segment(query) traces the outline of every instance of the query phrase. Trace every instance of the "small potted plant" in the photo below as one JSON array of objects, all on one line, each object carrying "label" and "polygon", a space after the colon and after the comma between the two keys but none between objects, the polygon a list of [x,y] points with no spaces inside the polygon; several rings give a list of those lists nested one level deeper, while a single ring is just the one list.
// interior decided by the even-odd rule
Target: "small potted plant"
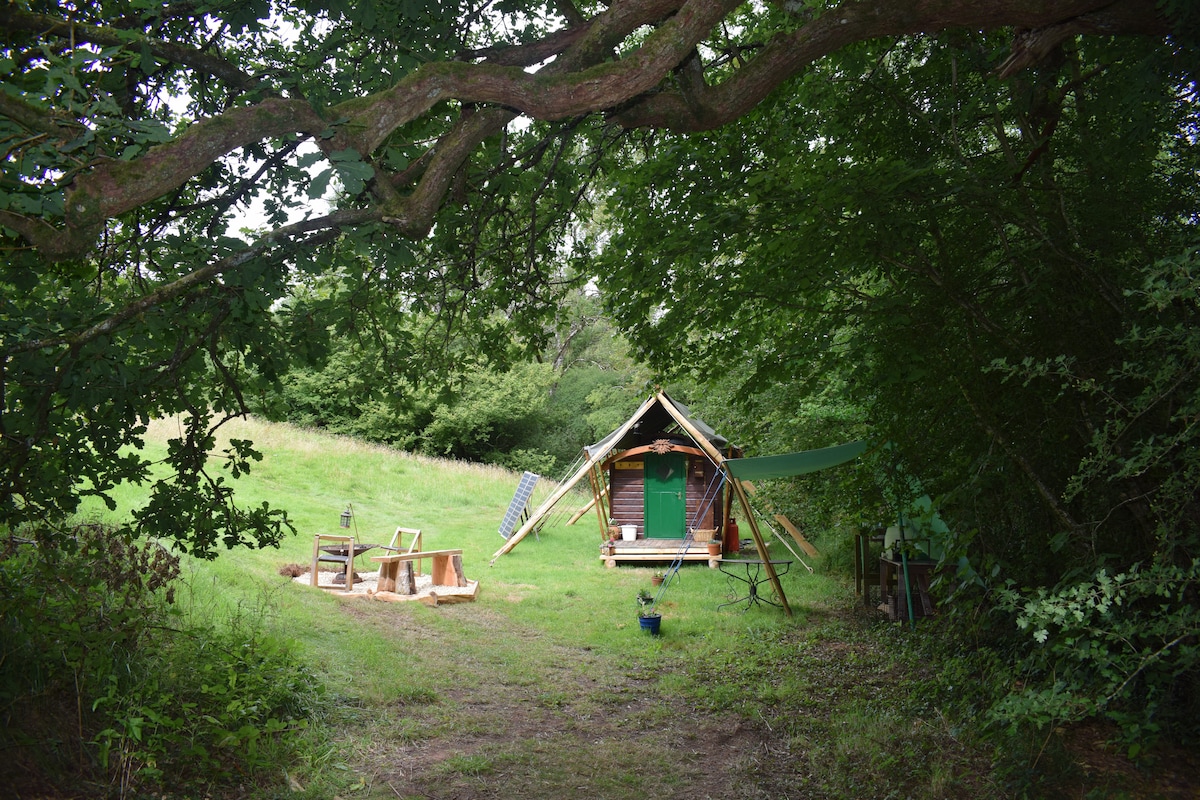
[{"label": "small potted plant", "polygon": [[609,539],[610,542],[619,538],[621,534],[620,526],[616,522],[614,518],[609,518],[607,527]]},{"label": "small potted plant", "polygon": [[664,581],[665,577],[664,572],[659,571],[652,574],[651,581],[653,586],[661,586]]},{"label": "small potted plant", "polygon": [[637,600],[639,607],[639,624],[642,630],[647,632],[651,635],[658,635],[660,630],[661,616],[655,609],[653,596],[647,590],[643,589],[638,591]]},{"label": "small potted plant", "polygon": [[719,532],[712,537],[707,544],[708,555],[711,557],[719,557],[723,553],[721,536],[720,538]]}]

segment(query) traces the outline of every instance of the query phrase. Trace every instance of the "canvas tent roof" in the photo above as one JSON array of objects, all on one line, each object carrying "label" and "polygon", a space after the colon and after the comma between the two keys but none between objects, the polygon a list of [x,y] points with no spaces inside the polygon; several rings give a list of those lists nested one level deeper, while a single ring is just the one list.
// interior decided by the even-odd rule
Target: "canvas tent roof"
[{"label": "canvas tent roof", "polygon": [[[674,421],[674,417],[670,414],[656,395],[648,400],[631,419],[633,423],[632,427],[627,423],[619,427],[598,442],[584,447],[589,459],[606,456],[629,432],[636,433],[640,430],[653,431],[660,431],[665,429]],[[686,406],[667,397],[662,393],[663,397],[714,446],[720,450],[728,446],[728,440],[716,432],[702,420],[694,416]]]},{"label": "canvas tent roof", "polygon": [[862,440],[841,445],[818,449],[771,456],[731,459],[726,459],[725,464],[731,476],[743,480],[754,480],[786,477],[809,473],[842,464],[862,454],[867,449],[867,443]]},{"label": "canvas tent roof", "polygon": [[570,478],[562,483],[528,518],[524,524],[507,539],[505,543],[492,557],[492,562],[512,549],[532,530],[536,527],[561,499],[616,447],[635,427],[642,425],[647,433],[664,430],[674,420],[694,441],[698,433],[705,441],[695,441],[718,465],[723,459],[719,449],[727,445],[727,440],[712,431],[711,427],[686,413],[686,408],[672,400],[661,390],[646,399],[629,420],[603,439],[585,449],[587,458],[583,466]]}]

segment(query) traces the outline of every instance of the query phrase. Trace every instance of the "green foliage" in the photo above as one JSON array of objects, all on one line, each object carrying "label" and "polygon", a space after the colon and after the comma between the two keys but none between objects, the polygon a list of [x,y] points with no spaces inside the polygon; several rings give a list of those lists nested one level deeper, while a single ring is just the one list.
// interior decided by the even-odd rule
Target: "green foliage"
[{"label": "green foliage", "polygon": [[[741,361],[730,364],[723,374],[696,385],[681,385],[692,410],[752,456],[786,453],[835,445],[869,437],[871,433],[861,408],[846,398],[844,385],[833,375],[814,393],[797,392],[792,384],[780,383],[763,387],[759,392],[746,390],[748,364]],[[852,540],[851,527],[875,527],[892,514],[885,504],[874,463],[861,460],[850,465],[789,479],[766,481],[756,485],[766,503],[784,514],[815,540],[828,556]]]},{"label": "green foliage", "polygon": [[1041,729],[1100,715],[1116,723],[1131,759],[1150,747],[1162,736],[1186,742],[1195,737],[1195,716],[1200,705],[1196,695],[1200,657],[1200,560],[1186,566],[1136,565],[1115,575],[1101,569],[1089,580],[1054,588],[1020,592],[1008,588],[997,591],[998,611],[1015,615],[1017,628],[1028,633],[1035,644],[1015,672],[1024,688],[1007,696],[992,709],[993,718],[1009,726],[1031,725]]},{"label": "green foliage", "polygon": [[[1117,343],[1123,358],[1103,376],[1089,373],[1074,359],[1063,357],[1036,364],[1029,358],[1016,368],[1000,362],[996,368],[1025,380],[1052,383],[1061,392],[1077,392],[1103,411],[1104,424],[1094,430],[1088,451],[1064,491],[1069,500],[1109,483],[1138,486],[1153,543],[1144,545],[1156,558],[1169,560],[1195,552],[1200,545],[1200,514],[1194,489],[1200,482],[1200,449],[1196,447],[1200,433],[1195,422],[1200,410],[1200,331],[1194,323],[1200,311],[1197,248],[1191,247],[1180,254],[1163,260],[1146,270],[1141,287],[1127,290],[1127,296],[1141,299],[1145,318],[1135,319]],[[1068,543],[1065,532],[1056,543],[1059,548]]]},{"label": "green foliage", "polygon": [[[1197,563],[1194,559],[1200,536],[1195,487],[1199,477],[1194,419],[1200,396],[1200,343],[1192,320],[1197,312],[1194,249],[1148,268],[1142,287],[1127,293],[1143,299],[1143,310],[1150,315],[1116,341],[1124,358],[1104,376],[1086,374],[1074,359],[1024,360],[1019,366],[997,365],[1007,375],[1058,386],[1060,392],[1076,392],[1104,410],[1105,423],[1092,434],[1090,450],[1067,485],[1066,498],[1085,496],[1098,486],[1126,484],[1139,487],[1147,518],[1143,527],[1121,531],[1128,538],[1142,534],[1137,546],[1151,561],[1125,564],[1118,555],[1102,552],[1096,561],[1109,564],[1082,578],[1069,574],[1052,589],[999,592],[1001,609],[1016,615],[1017,628],[1031,633],[1033,641],[1017,668],[1025,688],[1012,694],[994,709],[994,717],[1015,728],[1022,725],[1048,726],[1098,715],[1114,721],[1132,758],[1160,737],[1188,740],[1195,738],[1200,619],[1197,615]],[[1095,527],[1062,531],[1049,541],[1054,552],[1095,545],[1101,539]]]},{"label": "green foliage", "polygon": [[261,632],[261,620],[249,613],[219,622],[205,619],[193,600],[179,602],[179,560],[157,543],[125,539],[119,529],[91,524],[73,529],[62,550],[32,547],[9,535],[0,564],[0,706],[4,714],[2,744],[21,785],[54,778],[65,791],[85,785],[104,786],[95,793],[129,798],[155,791],[194,793],[207,788],[237,785],[290,759],[321,687],[284,647]]},{"label": "green foliage", "polygon": [[489,450],[507,450],[520,440],[520,430],[534,421],[545,403],[553,376],[548,365],[533,364],[519,367],[505,373],[485,372],[465,379],[452,404],[441,404],[433,410],[431,422],[423,432],[423,450],[432,454],[482,461]]},{"label": "green foliage", "polygon": [[636,601],[638,608],[638,617],[645,617],[657,615],[654,605],[655,603],[655,597],[645,588],[639,590],[636,596]]},{"label": "green foliage", "polygon": [[[112,507],[117,484],[133,481],[153,487],[128,528],[207,559],[222,545],[279,545],[291,523],[265,501],[240,507],[228,479],[209,468],[215,426],[257,404],[273,414],[435,452],[545,470],[623,419],[645,382],[601,322],[583,289],[594,277],[617,324],[658,375],[693,379],[703,416],[763,452],[780,452],[867,436],[892,445],[861,468],[768,489],[777,506],[810,529],[879,523],[924,494],[936,499],[964,587],[975,592],[999,576],[1061,592],[1096,574],[1128,574],[1134,563],[1184,569],[1200,548],[1196,499],[1197,338],[1193,253],[1197,164],[1194,37],[1069,37],[1030,69],[1002,81],[995,68],[1010,32],[953,31],[852,44],[817,63],[734,125],[697,136],[617,129],[573,112],[511,128],[506,105],[444,102],[392,126],[378,104],[423,62],[503,59],[515,72],[526,53],[493,45],[532,40],[562,26],[558,8],[502,1],[496,10],[521,15],[512,38],[472,6],[407,0],[182,3],[104,0],[67,7],[10,2],[0,64],[4,77],[0,307],[0,525],[25,526],[47,551],[72,543],[61,522],[91,497]],[[797,8],[742,6],[696,55],[716,53],[703,79],[737,74],[756,43],[805,23],[814,3]],[[149,420],[180,415],[183,423],[159,476],[140,449]],[[302,212],[309,219],[253,242],[230,233],[257,199],[273,227]],[[231,479],[259,467],[250,444],[232,441],[223,461]],[[273,125],[260,139],[223,138],[257,111]],[[626,53],[659,28],[595,50]],[[324,220],[305,203],[331,195],[336,210]],[[1162,8],[1189,29],[1196,15],[1169,2]],[[213,152],[193,164],[183,151],[199,141]],[[113,728],[115,740],[136,740],[143,727]],[[369,122],[348,116],[367,106],[382,112]],[[380,141],[353,145],[377,121]],[[59,13],[69,36],[49,20],[25,12]],[[145,191],[110,214],[106,202]],[[638,95],[669,97],[668,83]],[[186,98],[185,119],[166,98]],[[566,325],[550,322],[569,303]]]},{"label": "green foliage", "polygon": [[[609,176],[608,208],[615,233],[596,261],[607,303],[640,352],[663,371],[688,372],[708,386],[712,376],[729,375],[730,394],[773,438],[788,408],[819,421],[840,402],[876,442],[893,441],[894,453],[871,478],[877,482],[899,463],[942,503],[954,530],[977,531],[971,555],[981,569],[988,560],[1051,583],[1058,575],[1048,533],[1084,519],[1107,519],[1094,548],[1072,547],[1066,570],[1085,564],[1094,552],[1146,554],[1144,504],[1122,501],[1146,493],[1130,481],[1094,481],[1068,505],[1058,501],[1089,449],[1090,431],[1105,429],[1106,409],[1092,398],[1006,384],[990,367],[997,358],[1040,360],[1066,354],[1094,377],[1121,365],[1116,339],[1153,316],[1124,300],[1123,291],[1142,284],[1141,267],[1177,250],[1186,222],[1194,211],[1195,187],[1179,182],[1197,156],[1189,131],[1191,109],[1178,99],[1185,64],[1135,43],[1074,42],[1059,61],[1008,84],[988,78],[995,38],[957,35],[945,50],[913,39],[847,49],[792,86],[787,97],[700,141],[656,134],[629,147]],[[863,485],[840,505],[886,519],[892,503]],[[1131,151],[1097,145],[1123,132],[1152,130],[1146,145]],[[815,424],[803,437],[807,446],[830,443]],[[1092,124],[1112,111],[1113,128]],[[1091,69],[1095,77],[1081,84],[1072,77]],[[1128,408],[1128,384],[1116,401]]]},{"label": "green foliage", "polygon": [[[1193,220],[1197,211],[1195,116],[1190,44],[1170,54],[1136,40],[1071,40],[1036,67],[1002,82],[994,76],[995,55],[1008,45],[999,37],[955,32],[937,42],[909,37],[843,48],[734,125],[694,138],[653,132],[628,137],[607,164],[604,204],[613,234],[598,245],[595,270],[608,307],[636,349],[654,368],[695,381],[691,403],[709,423],[764,452],[783,452],[868,437],[878,448],[856,465],[765,488],[774,505],[797,520],[828,553],[847,539],[845,528],[887,525],[923,494],[936,501],[948,562],[937,589],[965,628],[976,627],[990,587],[1005,579],[1062,593],[1100,573],[1127,575],[1136,563],[1185,570],[1200,549],[1200,510],[1196,501],[1197,315]],[[1008,628],[1000,652],[1048,671],[1065,653],[1040,654]],[[1183,657],[1173,703],[1194,703],[1196,664]],[[1139,611],[1169,624],[1182,610],[1173,602]],[[1079,680],[1079,691],[1100,709],[1101,684]]]},{"label": "green foliage", "polygon": [[[213,410],[239,409],[241,372],[249,363],[267,369],[270,359],[258,354],[275,346],[274,330],[259,324],[272,291],[279,289],[279,275],[253,264],[238,278],[185,299],[166,301],[137,315],[139,326],[79,334],[101,317],[128,312],[142,288],[136,275],[113,264],[100,265],[107,279],[91,284],[48,274],[35,291],[20,288],[30,266],[10,261],[0,271],[0,375],[4,437],[0,437],[0,520],[11,526],[39,521],[35,534],[54,540],[54,526],[77,509],[82,497],[106,498],[118,482],[148,480],[150,464],[136,453],[150,416],[191,411],[168,460],[177,471],[176,480],[159,484],[153,502],[169,506],[175,513],[142,520],[145,534],[170,538],[192,552],[210,552],[216,536],[194,534],[187,522],[217,515],[226,544],[277,542],[286,525],[282,515],[268,508],[242,512],[232,507],[219,479],[206,471],[207,446],[210,440]],[[163,280],[173,279],[196,252],[168,237],[145,247],[157,259]],[[249,468],[250,450],[231,452],[227,463],[234,477]]]},{"label": "green foliage", "polygon": [[91,703],[97,724],[107,724],[93,736],[99,769],[128,778],[134,787],[162,786],[166,788],[230,784],[242,780],[244,774],[264,775],[291,759],[320,689],[313,677],[282,645],[263,637],[252,622],[236,621],[221,626],[191,627],[162,642],[126,675],[108,675],[108,684]]},{"label": "green foliage", "polygon": [[[955,704],[963,695],[980,696],[971,686],[979,678],[974,672],[959,686],[954,681],[964,675],[949,665],[957,637],[943,630],[925,630],[920,637],[906,636],[898,626],[876,624],[864,617],[840,617],[780,628],[751,623],[734,640],[706,643],[703,653],[692,653],[683,666],[703,703],[765,719],[774,733],[772,753],[763,759],[790,761],[789,778],[802,771],[807,786],[829,797],[867,796],[948,798],[965,796],[1004,797],[992,780],[988,763],[982,762],[968,712]],[[770,796],[785,796],[795,785],[761,767],[759,789]]]},{"label": "green foliage", "polygon": [[558,320],[541,334],[548,343],[535,362],[513,360],[514,341],[498,352],[468,331],[452,337],[438,352],[420,356],[425,372],[416,374],[404,349],[410,343],[425,352],[432,344],[417,344],[441,324],[434,318],[399,317],[398,324],[384,326],[356,319],[338,307],[348,298],[336,281],[322,281],[296,289],[281,313],[284,327],[295,329],[294,336],[316,344],[307,363],[294,363],[273,386],[264,386],[253,406],[270,418],[323,429],[426,454],[477,460],[556,477],[577,459],[582,448],[622,423],[647,391],[648,378],[628,356],[624,343],[599,312],[598,300],[582,291],[570,294]]},{"label": "green foliage", "polygon": [[[317,421],[336,415],[345,430],[411,445],[441,398],[416,387],[420,379],[466,373],[493,359],[503,363],[527,346],[537,349],[560,288],[580,280],[542,269],[565,235],[563,210],[578,203],[576,183],[544,181],[563,153],[541,162],[543,135],[569,149],[573,127],[512,133],[524,169],[512,189],[539,195],[529,206],[538,222],[498,248],[502,230],[512,226],[512,205],[451,209],[428,245],[407,245],[378,224],[300,226],[276,240],[240,226],[282,226],[311,211],[307,200],[335,186],[349,214],[384,178],[419,162],[438,133],[459,116],[444,104],[367,153],[339,144],[316,156],[304,148],[345,133],[347,118],[331,112],[327,130],[273,135],[240,148],[219,144],[210,164],[180,166],[187,158],[153,162],[152,146],[232,125],[221,113],[246,111],[265,98],[303,98],[321,106],[390,89],[417,65],[458,55],[491,24],[460,4],[378,0],[367,3],[214,3],[166,8],[139,0],[103,0],[69,13],[62,38],[46,16],[60,10],[18,4],[9,9],[0,58],[8,100],[0,117],[0,136],[6,143],[0,204],[8,257],[0,267],[0,520],[10,527],[36,521],[47,536],[89,496],[104,498],[122,481],[147,481],[151,465],[137,455],[148,420],[186,412],[191,418],[169,460],[179,473],[154,483],[155,495],[140,522],[142,534],[171,538],[187,551],[211,558],[220,544],[275,545],[287,531],[286,519],[270,507],[237,508],[228,502],[230,484],[194,466],[204,461],[211,427],[246,410],[293,367],[321,371],[334,343],[343,364],[333,375],[357,377],[356,385],[311,386],[320,379],[299,373],[305,413]],[[100,209],[118,185],[154,186],[176,167],[193,171],[172,191],[149,190],[137,207],[106,222]],[[47,259],[22,244],[20,229],[54,233],[67,215],[74,219],[54,241],[78,246],[85,257]],[[498,161],[514,160],[491,144],[461,173],[483,183]],[[118,165],[110,185],[72,194],[80,174],[101,163]],[[530,342],[514,343],[524,325]]]}]

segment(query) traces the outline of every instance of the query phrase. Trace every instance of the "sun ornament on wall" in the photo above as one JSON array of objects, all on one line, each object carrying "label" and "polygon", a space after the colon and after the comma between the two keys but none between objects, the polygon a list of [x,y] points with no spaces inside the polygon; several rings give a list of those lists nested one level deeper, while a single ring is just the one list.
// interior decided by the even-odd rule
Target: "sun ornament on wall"
[{"label": "sun ornament on wall", "polygon": [[665,454],[673,450],[674,446],[670,440],[664,439],[657,439],[650,444],[650,449],[653,453],[660,454]]}]

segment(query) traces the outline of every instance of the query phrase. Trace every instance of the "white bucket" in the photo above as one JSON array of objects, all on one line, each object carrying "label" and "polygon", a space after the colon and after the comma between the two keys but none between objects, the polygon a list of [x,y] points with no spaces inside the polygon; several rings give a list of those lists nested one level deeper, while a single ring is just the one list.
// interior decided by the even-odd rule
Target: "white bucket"
[{"label": "white bucket", "polygon": [[632,541],[636,539],[637,531],[637,525],[621,525],[622,540],[627,541]]}]

